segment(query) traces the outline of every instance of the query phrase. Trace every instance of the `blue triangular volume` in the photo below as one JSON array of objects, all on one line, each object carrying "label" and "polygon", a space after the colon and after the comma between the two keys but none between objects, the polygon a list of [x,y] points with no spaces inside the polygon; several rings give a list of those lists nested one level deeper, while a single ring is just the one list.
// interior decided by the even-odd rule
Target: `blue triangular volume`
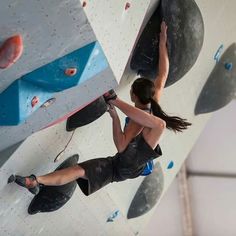
[{"label": "blue triangular volume", "polygon": [[99,43],[95,43],[93,50],[91,53],[85,68],[83,72],[79,81],[79,85],[80,84],[87,80],[91,78],[100,72],[106,69],[108,66],[109,65],[101,47]]},{"label": "blue triangular volume", "polygon": [[[42,105],[47,100],[52,97],[52,93],[49,92],[44,89],[37,86],[31,83],[21,80],[16,80],[2,93],[0,95],[0,109],[1,107],[0,116],[0,125],[7,125],[5,126],[13,125],[17,125],[23,121]],[[31,102],[34,97],[37,97],[38,103],[34,106],[31,105]]]},{"label": "blue triangular volume", "polygon": [[[109,65],[101,47],[98,42],[93,42],[61,58],[56,60],[25,75],[21,78],[13,82],[4,92],[0,94],[0,125],[16,125],[22,122],[28,117],[45,102],[52,97],[52,94],[78,85],[91,78],[106,69]],[[75,75],[71,76],[66,75],[65,72],[69,68],[76,68],[77,72]],[[34,106],[31,105],[31,101],[36,96],[39,102]]]},{"label": "blue triangular volume", "polygon": [[7,125],[12,124],[14,125],[20,123],[18,122],[19,120],[19,91],[18,80],[13,83],[4,91],[0,94],[0,125]]},{"label": "blue triangular volume", "polygon": [[[21,78],[25,81],[28,81],[46,89],[52,91],[57,92],[76,86],[81,83],[91,78],[102,71],[108,67],[108,63],[106,58],[101,47],[98,42],[93,42],[77,50],[54,61],[44,66],[39,68]],[[77,68],[77,73],[73,76],[69,76],[65,74],[65,70],[69,68]]]}]

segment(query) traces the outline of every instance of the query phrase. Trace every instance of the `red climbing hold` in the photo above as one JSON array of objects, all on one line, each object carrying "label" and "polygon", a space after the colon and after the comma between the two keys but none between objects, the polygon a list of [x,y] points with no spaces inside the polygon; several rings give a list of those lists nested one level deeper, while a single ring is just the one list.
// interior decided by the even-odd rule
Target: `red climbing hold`
[{"label": "red climbing hold", "polygon": [[83,7],[85,7],[87,5],[86,1],[83,1],[82,6]]},{"label": "red climbing hold", "polygon": [[128,1],[125,6],[125,10],[128,10],[126,9],[130,8],[130,3]]},{"label": "red climbing hold", "polygon": [[73,76],[77,73],[77,69],[75,68],[68,68],[65,70],[65,74],[68,76]]},{"label": "red climbing hold", "polygon": [[11,66],[19,59],[22,54],[23,50],[23,40],[21,36],[22,35],[16,35],[9,38],[4,42],[0,48],[0,68],[3,69],[9,68]]},{"label": "red climbing hold", "polygon": [[36,96],[34,96],[31,101],[31,106],[34,107],[37,103],[38,105],[39,100],[40,99]]}]

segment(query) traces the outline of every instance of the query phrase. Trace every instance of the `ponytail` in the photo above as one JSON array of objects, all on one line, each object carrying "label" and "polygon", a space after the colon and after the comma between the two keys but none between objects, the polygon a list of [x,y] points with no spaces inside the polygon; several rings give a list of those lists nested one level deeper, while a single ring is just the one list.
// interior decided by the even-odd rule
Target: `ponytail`
[{"label": "ponytail", "polygon": [[189,127],[187,126],[191,126],[191,123],[187,122],[187,120],[176,116],[169,116],[164,112],[159,104],[153,99],[151,99],[151,107],[153,114],[154,115],[160,118],[166,122],[166,128],[175,132],[181,132],[186,129]]},{"label": "ponytail", "polygon": [[151,107],[153,114],[154,115],[160,118],[166,122],[166,128],[175,132],[181,132],[186,129],[192,124],[186,121],[188,120],[175,116],[169,116],[164,112],[160,106],[153,98],[155,94],[155,90],[156,90],[153,82],[152,81],[145,78],[137,78],[132,85],[132,91],[138,98],[140,103],[144,105],[145,105],[151,102]]}]

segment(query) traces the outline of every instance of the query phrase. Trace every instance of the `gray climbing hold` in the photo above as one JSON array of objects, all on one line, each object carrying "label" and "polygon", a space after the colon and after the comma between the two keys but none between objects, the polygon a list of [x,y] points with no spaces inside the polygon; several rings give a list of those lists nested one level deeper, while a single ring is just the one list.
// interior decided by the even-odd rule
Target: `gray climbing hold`
[{"label": "gray climbing hold", "polygon": [[[236,88],[236,68],[232,65],[236,63],[236,43],[232,43],[227,49],[221,57],[219,61],[215,66],[201,92],[197,101],[195,108],[195,115],[212,112],[217,110],[223,107],[228,104],[231,100],[235,98]],[[233,64],[228,66],[229,70],[225,68],[225,63],[229,62]]]},{"label": "gray climbing hold", "polygon": [[157,162],[154,167],[154,169],[152,173],[146,177],[145,178],[138,189],[132,201],[128,211],[127,218],[129,219],[133,218],[138,217],[146,213],[154,207],[158,201],[162,193],[164,186],[164,179],[162,170],[161,166],[159,162]]}]

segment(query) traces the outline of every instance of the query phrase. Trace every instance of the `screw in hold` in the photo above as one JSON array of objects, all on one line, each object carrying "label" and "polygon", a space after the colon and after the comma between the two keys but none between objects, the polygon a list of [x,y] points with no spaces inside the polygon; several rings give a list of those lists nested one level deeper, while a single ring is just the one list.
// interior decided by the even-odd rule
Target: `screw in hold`
[{"label": "screw in hold", "polygon": [[77,71],[77,69],[75,68],[68,68],[65,70],[65,74],[68,76],[72,76],[76,75]]}]

